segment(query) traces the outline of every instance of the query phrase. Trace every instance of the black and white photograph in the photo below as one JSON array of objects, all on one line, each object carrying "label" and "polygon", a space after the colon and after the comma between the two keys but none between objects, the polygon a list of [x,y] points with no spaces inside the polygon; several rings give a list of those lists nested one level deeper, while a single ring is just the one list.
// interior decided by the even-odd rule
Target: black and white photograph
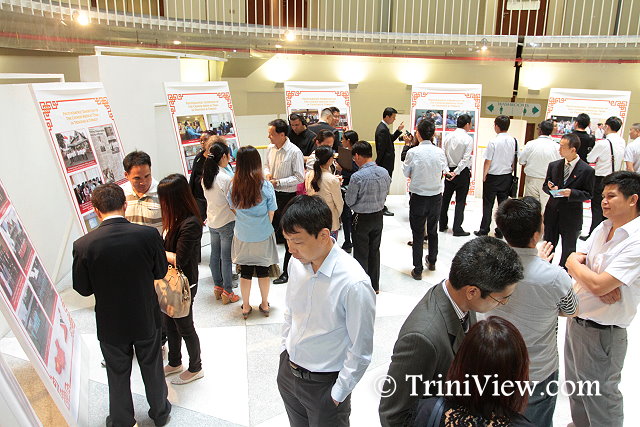
[{"label": "black and white photograph", "polygon": [[45,311],[50,321],[53,321],[57,298],[57,294],[42,265],[38,257],[36,257],[28,274],[28,280],[32,288]]},{"label": "black and white photograph", "polygon": [[19,318],[26,330],[28,335],[41,357],[46,362],[47,359],[48,341],[51,329],[51,325],[47,319],[42,308],[38,303],[36,298],[30,287],[25,286],[25,290],[19,304],[17,312]]},{"label": "black and white photograph", "polygon": [[475,122],[476,110],[448,110],[447,112],[446,127],[449,131],[449,129],[455,130],[457,127],[457,120],[460,115],[466,114],[471,116],[471,131],[475,131]]},{"label": "black and white photograph", "polygon": [[190,115],[188,116],[177,116],[176,119],[178,126],[180,137],[182,141],[199,140],[202,132],[206,130],[205,120],[203,115]]},{"label": "black and white photograph", "polygon": [[185,158],[187,165],[187,167],[190,174],[193,168],[193,164],[196,154],[201,150],[201,146],[198,142],[197,144],[183,145],[183,149],[185,154]]},{"label": "black and white photograph", "polygon": [[319,111],[316,109],[295,109],[291,110],[292,115],[293,113],[301,115],[304,117],[308,125],[314,124],[319,122]]},{"label": "black and white photograph", "polygon": [[417,127],[420,122],[425,119],[430,119],[435,122],[436,128],[442,128],[443,120],[444,110],[420,109],[416,109],[415,122],[415,127]]},{"label": "black and white photograph", "polygon": [[96,187],[103,184],[102,175],[98,168],[96,167],[79,172],[70,176],[70,178],[75,196],[83,214],[91,209],[90,203],[91,199],[91,194]]},{"label": "black and white photograph", "polygon": [[221,113],[206,114],[207,130],[215,135],[227,136],[228,135],[235,135],[236,131],[233,125],[232,115],[231,112],[225,112]]},{"label": "black and white photograph", "polygon": [[0,287],[9,301],[13,299],[15,293],[24,279],[24,277],[17,262],[11,252],[12,252],[2,236],[0,234]]},{"label": "black and white photograph", "polygon": [[89,134],[94,146],[96,156],[102,172],[105,183],[119,183],[125,181],[124,170],[122,164],[123,156],[112,125],[106,125],[89,128]]},{"label": "black and white photograph", "polygon": [[54,134],[67,171],[75,170],[80,165],[95,161],[95,157],[85,131],[74,130]]},{"label": "black and white photograph", "polygon": [[95,212],[93,211],[92,211],[82,216],[82,218],[85,224],[87,231],[91,231],[97,228],[100,224],[100,223]]},{"label": "black and white photograph", "polygon": [[6,214],[0,223],[0,231],[22,268],[23,272],[27,271],[32,258],[35,254],[34,249],[30,242],[24,229],[17,216],[15,209],[11,207]]}]

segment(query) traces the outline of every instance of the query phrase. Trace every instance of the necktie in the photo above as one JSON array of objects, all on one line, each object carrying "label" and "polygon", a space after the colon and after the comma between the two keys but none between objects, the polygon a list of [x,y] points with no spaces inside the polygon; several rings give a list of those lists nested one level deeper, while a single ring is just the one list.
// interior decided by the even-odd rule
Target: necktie
[{"label": "necktie", "polygon": [[564,172],[564,182],[565,184],[568,179],[569,175],[570,175],[571,167],[570,163],[566,162],[565,161]]},{"label": "necktie", "polygon": [[463,329],[465,333],[468,331],[469,327],[469,313],[467,312],[464,316],[464,317],[460,319]]}]

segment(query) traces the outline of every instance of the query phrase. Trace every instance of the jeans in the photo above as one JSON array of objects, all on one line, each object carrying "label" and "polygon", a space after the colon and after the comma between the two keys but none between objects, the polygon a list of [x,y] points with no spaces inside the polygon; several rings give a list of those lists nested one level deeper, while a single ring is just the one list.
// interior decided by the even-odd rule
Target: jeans
[{"label": "jeans", "polygon": [[214,283],[214,285],[223,287],[228,293],[232,293],[232,272],[231,249],[234,231],[235,221],[232,221],[222,227],[218,228],[209,228],[211,239],[211,253],[209,265]]},{"label": "jeans", "polygon": [[556,404],[557,395],[551,395],[547,394],[547,386],[550,392],[554,393],[558,393],[558,386],[556,382],[554,386],[549,386],[552,380],[558,382],[558,369],[547,378],[537,384],[529,398],[527,407],[524,414],[536,427],[553,427],[553,416]]}]

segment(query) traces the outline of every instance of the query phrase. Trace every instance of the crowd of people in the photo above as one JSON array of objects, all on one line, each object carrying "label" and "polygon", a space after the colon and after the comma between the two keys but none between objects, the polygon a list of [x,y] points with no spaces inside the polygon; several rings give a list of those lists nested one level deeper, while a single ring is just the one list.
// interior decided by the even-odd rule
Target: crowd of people
[{"label": "crowd of people", "polygon": [[[210,267],[216,300],[224,304],[241,302],[239,313],[245,320],[254,315],[250,300],[253,277],[257,277],[260,300],[257,315],[270,316],[269,286],[287,283],[277,383],[291,426],[349,426],[351,392],[364,374],[372,358],[376,295],[380,290],[380,254],[384,217],[393,215],[385,205],[395,162],[394,142],[402,136],[403,123],[390,132],[398,111],[388,106],[375,132],[376,159],[371,145],[352,130],[340,134],[332,125],[340,114],[336,107],[323,110],[314,132],[299,113],[267,123],[269,144],[263,159],[251,144],[238,149],[235,168],[230,168],[231,152],[224,138],[205,134],[189,181],[181,174],[172,174],[158,182],[152,178],[150,156],[136,150],[124,158],[126,185],[105,184],[94,189],[92,203],[102,226],[73,243],[73,287],[82,295],[95,294],[97,329],[109,382],[109,425],[134,425],[129,379],[133,350],[137,355],[154,424],[165,425],[171,409],[164,377],[173,376],[172,384],[185,385],[204,376],[192,309],[197,290],[203,225],[207,225],[211,239]],[[623,426],[622,397],[618,387],[626,351],[626,329],[635,315],[640,297],[640,219],[640,175],[634,172],[640,152],[635,143],[620,147],[620,118],[608,118],[604,127],[607,139],[595,142],[583,130],[590,125],[587,114],[576,117],[574,132],[564,135],[559,143],[552,139],[553,123],[546,120],[539,125],[540,137],[520,147],[508,132],[510,121],[505,115],[495,118],[496,137],[488,143],[483,166],[483,217],[475,238],[466,242],[455,255],[446,279],[430,288],[405,321],[394,346],[388,374],[395,392],[382,394],[378,413],[382,426],[481,425],[551,426],[556,399],[549,386],[557,385],[560,361],[557,349],[558,316],[568,317],[564,364],[568,381],[598,381],[601,396],[570,395],[574,426],[602,425]],[[410,179],[409,223],[412,232],[413,278],[420,281],[423,273],[423,240],[428,241],[427,269],[436,270],[439,233],[448,232],[448,206],[455,192],[453,236],[471,236],[462,227],[473,159],[472,117],[461,113],[456,119],[457,130],[446,136],[441,148],[433,144],[436,125],[431,119],[420,120],[414,133],[404,132],[401,158],[403,175]],[[152,281],[164,278],[170,264],[183,272],[191,287],[191,308],[185,317],[175,318],[160,312]],[[446,381],[463,383],[469,376],[490,377],[501,383],[535,381],[531,394],[519,389],[510,395],[490,394],[471,386],[470,392],[445,395],[437,389]],[[595,203],[599,192],[602,218],[595,217],[583,252],[576,252],[584,201]],[[510,198],[517,162],[525,166],[525,198]],[[180,349],[184,340],[190,361],[184,369]],[[563,244],[559,265],[552,262],[559,239]],[[234,292],[234,264],[239,274],[240,296]],[[495,237],[489,237],[496,197]],[[162,345],[168,345],[168,363],[163,368]],[[286,247],[282,268],[276,246]],[[495,315],[479,322],[475,314],[490,312]],[[631,135],[640,136],[640,125],[634,124]],[[343,230],[344,244],[337,245],[339,229]]]}]

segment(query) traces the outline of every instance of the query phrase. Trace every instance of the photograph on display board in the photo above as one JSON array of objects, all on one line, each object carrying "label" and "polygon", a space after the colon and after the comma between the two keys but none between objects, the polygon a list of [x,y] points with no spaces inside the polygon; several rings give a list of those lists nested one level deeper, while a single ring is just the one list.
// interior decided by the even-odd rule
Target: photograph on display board
[{"label": "photograph on display board", "polygon": [[234,136],[236,131],[233,125],[232,115],[231,112],[223,112],[221,113],[212,113],[206,115],[207,130],[211,132],[216,135],[228,136],[226,135]]},{"label": "photograph on display board", "polygon": [[457,127],[457,120],[460,115],[466,114],[471,116],[471,131],[475,131],[475,122],[476,110],[447,110],[446,128],[448,129],[455,130]]},{"label": "photograph on display board", "polygon": [[28,280],[39,301],[48,317],[52,322],[54,317],[54,312],[57,300],[57,294],[42,265],[38,257],[36,257],[29,272]]},{"label": "photograph on display board", "polygon": [[437,131],[434,133],[434,137],[433,141],[434,145],[438,146],[438,147],[442,148],[443,138],[442,134],[443,135],[442,131]]},{"label": "photograph on display board", "polygon": [[24,279],[23,274],[7,243],[5,241],[1,234],[0,237],[0,286],[9,301],[13,300],[15,293],[19,288]]},{"label": "photograph on display board", "polygon": [[2,187],[0,185],[0,215],[3,213],[7,205],[8,199],[6,193]]},{"label": "photograph on display board", "polygon": [[239,147],[237,138],[233,137],[235,138],[227,138],[226,140],[228,147],[229,147],[232,158],[235,159]]},{"label": "photograph on display board", "polygon": [[122,164],[122,154],[112,125],[107,125],[89,128],[89,134],[93,143],[98,162],[102,172],[105,183],[120,183],[125,181],[124,170]]},{"label": "photograph on display board", "polygon": [[340,114],[340,117],[338,122],[336,126],[334,127],[338,128],[347,129],[349,125],[348,124],[347,114]]},{"label": "photograph on display board", "polygon": [[186,141],[199,140],[202,132],[206,129],[205,120],[203,115],[189,115],[187,116],[177,116],[176,119],[178,126],[181,140]]},{"label": "photograph on display board", "polygon": [[420,122],[425,119],[431,119],[435,124],[437,128],[442,128],[443,120],[444,110],[422,109],[416,109],[415,122],[415,127],[417,127]]},{"label": "photograph on display board", "polygon": [[73,330],[72,321],[67,311],[60,305],[57,305],[56,314],[53,324],[55,326],[52,331],[48,362],[48,370],[50,375],[53,375],[62,390],[71,382],[71,365],[73,346],[72,348],[73,335],[72,337]]},{"label": "photograph on display board", "polygon": [[95,212],[92,211],[82,217],[86,227],[87,231],[91,231],[97,228],[100,224],[100,223]]},{"label": "photograph on display board", "polygon": [[29,271],[28,270],[31,260],[35,253],[34,249],[29,240],[25,231],[19,221],[15,210],[12,206],[7,212],[0,223],[0,231],[22,268],[23,272]]},{"label": "photograph on display board", "polygon": [[292,111],[291,109],[291,114],[297,114],[302,115],[305,119],[308,125],[314,124],[319,122],[319,111],[316,109],[293,109]]},{"label": "photograph on display board", "polygon": [[85,213],[92,209],[91,200],[91,194],[96,187],[102,184],[102,174],[97,167],[88,169],[69,176],[72,184],[73,190],[80,208],[81,213]]},{"label": "photograph on display board", "polygon": [[25,290],[19,304],[17,312],[19,318],[27,332],[31,340],[41,357],[46,361],[48,342],[51,326],[38,302],[34,294],[29,286],[25,286]]},{"label": "photograph on display board", "polygon": [[87,165],[95,161],[95,157],[85,131],[72,130],[74,131],[61,132],[55,134],[59,150],[62,156],[66,168],[68,172],[78,170],[80,166]]},{"label": "photograph on display board", "polygon": [[185,145],[183,146],[188,172],[191,173],[193,166],[193,164],[195,157],[201,149],[199,141],[197,144]]},{"label": "photograph on display board", "polygon": [[[550,119],[554,121],[554,129],[551,135],[560,136],[573,132],[573,128],[575,117],[569,116],[552,115]],[[604,122],[606,119],[591,117],[591,123],[587,132],[593,135],[598,139],[604,139]]]}]

